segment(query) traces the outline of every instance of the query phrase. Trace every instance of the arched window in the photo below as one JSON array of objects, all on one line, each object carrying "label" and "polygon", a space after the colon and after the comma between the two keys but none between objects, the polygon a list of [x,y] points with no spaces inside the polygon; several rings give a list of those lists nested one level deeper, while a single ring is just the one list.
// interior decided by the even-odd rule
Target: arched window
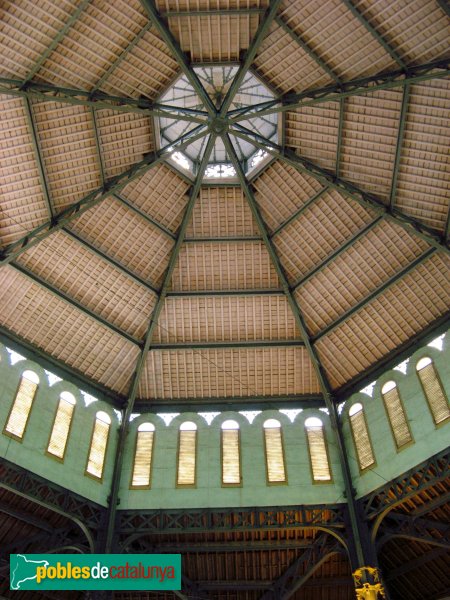
[{"label": "arched window", "polygon": [[412,437],[401,399],[399,393],[397,385],[394,381],[388,381],[383,386],[381,390],[382,397],[397,448],[398,450],[412,441]]},{"label": "arched window", "polygon": [[133,488],[149,488],[151,479],[151,470],[153,450],[155,427],[152,423],[142,423],[138,428],[137,434],[133,468],[131,486]]},{"label": "arched window", "polygon": [[102,411],[97,412],[92,435],[88,460],[86,469],[86,473],[101,480],[103,472],[105,456],[109,434],[111,419],[109,415]]},{"label": "arched window", "polygon": [[60,395],[60,399],[53,424],[47,449],[48,453],[62,460],[63,461],[69,433],[74,409],[76,402],[75,398],[70,392],[64,391]]},{"label": "arched window", "polygon": [[363,470],[375,464],[375,460],[371,444],[368,430],[362,404],[356,403],[349,409],[349,415],[351,428],[356,450],[360,470]]},{"label": "arched window", "polygon": [[193,422],[188,421],[181,424],[179,431],[178,450],[177,473],[177,486],[195,486],[196,482],[196,455],[197,433],[197,425]]},{"label": "arched window", "polygon": [[33,371],[27,370],[23,372],[15,398],[9,414],[5,428],[4,433],[16,439],[20,440],[23,438],[33,402],[39,383],[39,377]]},{"label": "arched window", "polygon": [[222,423],[221,430],[221,453],[222,475],[222,485],[241,485],[240,448],[239,437],[239,424],[233,420],[227,420]]},{"label": "arched window", "polygon": [[316,417],[310,417],[305,422],[305,426],[307,437],[313,480],[319,482],[331,481],[331,474],[327,449],[322,421]]},{"label": "arched window", "polygon": [[435,423],[437,425],[447,420],[450,416],[450,410],[447,398],[435,367],[431,358],[424,357],[417,362],[416,369]]},{"label": "arched window", "polygon": [[268,419],[263,423],[266,460],[266,471],[268,483],[286,483],[286,478],[283,447],[281,428],[281,425],[279,421],[275,419]]}]

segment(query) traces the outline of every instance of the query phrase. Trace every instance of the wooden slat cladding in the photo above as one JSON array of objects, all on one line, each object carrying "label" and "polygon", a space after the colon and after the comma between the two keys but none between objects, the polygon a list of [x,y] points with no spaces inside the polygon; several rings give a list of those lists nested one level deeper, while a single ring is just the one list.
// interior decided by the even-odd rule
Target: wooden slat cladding
[{"label": "wooden slat cladding", "polygon": [[158,323],[155,335],[155,340],[164,343],[205,341],[227,341],[300,339],[301,335],[298,329],[291,309],[285,297],[263,295],[265,296],[231,297],[208,297],[194,298],[172,297],[166,298]]},{"label": "wooden slat cladding", "polygon": [[353,3],[366,19],[396,51],[407,64],[422,64],[443,57],[448,51],[448,41],[450,33],[448,18],[436,0],[378,0],[374,3],[370,0],[353,0]]},{"label": "wooden slat cladding", "polygon": [[296,149],[299,155],[311,159],[322,167],[334,171],[336,170],[336,159],[338,140],[339,118],[339,102],[328,102],[324,104],[306,107],[286,113],[286,143]]},{"label": "wooden slat cladding", "polygon": [[33,0],[3,0],[1,8],[0,31],[0,49],[2,58],[0,70],[1,76],[25,78],[34,65],[69,19],[71,15],[76,9],[76,2],[65,0],[41,0],[38,4]]},{"label": "wooden slat cladding", "polygon": [[450,136],[450,121],[448,117],[450,110],[450,79],[429,81],[419,85],[411,86],[409,108],[406,122],[404,140],[400,164],[396,200],[396,205],[399,209],[423,222],[429,226],[442,231],[444,229],[448,212],[448,189],[450,185],[450,170],[448,158],[448,140]]},{"label": "wooden slat cladding", "polygon": [[2,245],[6,245],[21,237],[30,230],[48,220],[49,215],[41,186],[36,158],[33,150],[31,132],[28,130],[24,99],[3,95],[0,98],[0,109],[2,117],[0,124],[0,176],[1,182],[0,195],[1,209],[0,232],[0,241]]},{"label": "wooden slat cladding", "polygon": [[373,452],[368,430],[363,408],[362,408],[350,416],[350,423],[360,470],[364,470],[375,464],[375,458]]},{"label": "wooden slat cladding", "polygon": [[188,53],[194,62],[231,61],[239,60],[241,52],[247,49],[257,30],[259,22],[259,15],[225,15],[169,17],[168,21],[169,27],[174,37],[178,40],[183,51]]},{"label": "wooden slat cladding", "polygon": [[280,14],[283,19],[325,62],[332,69],[343,79],[351,79],[360,76],[374,74],[397,66],[384,48],[372,36],[358,20],[340,0],[324,0],[319,4],[310,2],[310,0],[283,0],[281,7]]},{"label": "wooden slat cladding", "polygon": [[372,192],[386,201],[389,199],[399,124],[402,95],[400,88],[395,90],[385,90],[360,96],[349,97],[345,101],[344,123],[340,171],[342,177],[353,182],[363,189]]},{"label": "wooden slat cladding", "polygon": [[267,250],[262,242],[205,243],[186,243],[181,249],[178,260],[173,273],[171,286],[173,290],[227,290],[250,289],[275,289],[279,287],[278,277]]},{"label": "wooden slat cladding", "polygon": [[323,426],[314,426],[310,425],[305,427],[307,436],[311,465],[313,480],[317,482],[322,482],[331,481],[331,474]]},{"label": "wooden slat cladding", "polygon": [[125,393],[139,352],[138,347],[112,332],[89,317],[9,267],[5,267],[0,272],[0,322],[14,333],[89,377],[120,393]]},{"label": "wooden slat cladding", "polygon": [[71,229],[86,239],[92,244],[147,281],[152,285],[157,286],[161,283],[174,243],[172,239],[160,231],[153,225],[145,221],[140,215],[136,215],[114,198],[108,198],[95,208],[88,211],[71,224]]},{"label": "wooden slat cladding", "polygon": [[196,482],[196,456],[197,434],[197,430],[180,430],[179,433],[178,458],[177,469],[177,486],[194,486]]},{"label": "wooden slat cladding", "polygon": [[272,24],[268,35],[262,43],[254,62],[257,70],[279,93],[286,93],[292,90],[299,92],[309,88],[322,87],[332,82],[331,78],[317,64],[298,44],[289,34],[276,24]]},{"label": "wooden slat cladding", "polygon": [[37,131],[44,161],[54,211],[59,212],[69,205],[77,201],[101,184],[100,171],[97,160],[96,147],[92,118],[89,109],[83,106],[73,106],[59,103],[45,102],[33,102],[32,107],[35,118]]},{"label": "wooden slat cladding", "polygon": [[[333,387],[338,387],[364,371],[410,338],[424,329],[428,324],[447,313],[450,300],[450,287],[448,283],[450,275],[450,261],[444,255],[434,255],[428,259],[407,275],[315,344],[324,367],[327,371]],[[338,354],[339,361],[335,362]]]},{"label": "wooden slat cladding", "polygon": [[285,483],[287,478],[285,468],[282,436],[281,427],[264,427],[264,437],[266,458],[267,478],[268,483]]},{"label": "wooden slat cladding", "polygon": [[313,178],[308,175],[300,173],[292,167],[278,160],[263,172],[253,183],[256,190],[255,197],[267,226],[271,232],[284,223],[311,198],[321,190],[322,186]]},{"label": "wooden slat cladding", "polygon": [[61,42],[48,58],[38,73],[40,78],[57,85],[76,87],[87,89],[91,89],[109,67],[110,62],[119,56],[144,26],[147,20],[144,10],[137,0],[116,0],[112,3],[106,3],[101,0],[92,0],[87,6]]},{"label": "wooden slat cladding", "polygon": [[146,154],[154,150],[152,138],[152,123],[150,117],[132,113],[124,113],[107,110],[97,111],[97,123],[100,146],[106,178],[119,174],[135,163],[140,162]]},{"label": "wooden slat cladding", "polygon": [[418,376],[421,383],[433,417],[436,426],[450,418],[450,407],[440,380],[433,363],[431,363],[417,370]]},{"label": "wooden slat cladding", "polygon": [[274,243],[284,267],[291,282],[295,281],[298,277],[306,275],[319,261],[324,259],[371,220],[369,212],[355,202],[343,197],[336,191],[327,192],[294,221],[292,222],[273,238]]},{"label": "wooden slat cladding", "polygon": [[151,475],[151,470],[155,432],[143,430],[137,432],[136,449],[134,459],[131,486],[134,488],[146,488],[150,487]]},{"label": "wooden slat cladding", "polygon": [[382,391],[382,396],[385,407],[392,431],[397,449],[400,449],[411,442],[412,438],[407,418],[404,409],[403,404],[400,398],[399,391],[397,385],[393,385],[395,386],[387,391]]},{"label": "wooden slat cladding", "polygon": [[259,236],[259,231],[243,192],[240,188],[232,187],[208,187],[201,190],[193,211],[191,221],[186,234],[186,238],[234,237],[232,236]]},{"label": "wooden slat cladding", "polygon": [[17,392],[6,423],[4,432],[18,439],[22,439],[26,428],[32,405],[38,386],[38,384],[22,375]]},{"label": "wooden slat cladding", "polygon": [[68,400],[61,396],[58,406],[53,425],[47,450],[48,453],[53,455],[60,459],[64,458],[69,433],[75,405],[75,403]]},{"label": "wooden slat cladding", "polygon": [[384,220],[368,232],[348,249],[296,290],[296,297],[303,310],[306,322],[312,333],[316,334],[374,291],[387,280],[423,253],[428,247],[426,243],[411,235],[407,231]]},{"label": "wooden slat cladding", "polygon": [[145,96],[155,100],[163,92],[174,78],[178,70],[178,65],[165,44],[152,28],[144,34],[144,35],[112,72],[102,85],[100,89],[108,93],[134,97]]},{"label": "wooden slat cladding", "polygon": [[240,433],[239,429],[222,429],[221,434],[221,445],[222,449],[221,453],[222,469],[222,485],[240,485],[242,481],[241,476],[240,454],[240,450],[239,446],[240,442]]},{"label": "wooden slat cladding", "polygon": [[159,223],[175,233],[181,222],[188,198],[188,192],[191,185],[166,166],[161,164],[153,168],[146,173],[129,184],[122,190],[121,195],[141,210]]},{"label": "wooden slat cladding", "polygon": [[63,232],[57,232],[22,255],[17,262],[41,278],[102,317],[134,336],[143,337],[153,308],[156,301],[156,295],[142,286]]},{"label": "wooden slat cladding", "polygon": [[313,366],[306,350],[300,347],[288,348],[274,348],[187,350],[156,350],[149,353],[144,371],[140,382],[138,394],[140,398],[159,399],[187,398],[241,397],[319,393],[319,387]]},{"label": "wooden slat cladding", "polygon": [[110,426],[110,423],[107,423],[96,417],[94,425],[89,452],[88,461],[86,468],[86,472],[92,476],[101,479],[103,474],[106,450],[108,442]]}]

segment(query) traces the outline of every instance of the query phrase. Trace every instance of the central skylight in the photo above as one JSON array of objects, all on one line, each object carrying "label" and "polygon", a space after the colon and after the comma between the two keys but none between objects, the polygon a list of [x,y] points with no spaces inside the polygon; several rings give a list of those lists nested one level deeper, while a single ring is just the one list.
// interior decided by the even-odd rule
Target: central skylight
[{"label": "central skylight", "polygon": [[[218,111],[238,71],[238,66],[214,66],[212,67],[197,67],[193,69]],[[205,111],[205,107],[186,76],[183,75],[175,81],[159,100],[161,104],[180,107],[196,116],[199,111]],[[229,111],[251,106],[274,99],[274,94],[253,74],[248,72],[233,99]],[[220,136],[218,135],[208,165],[204,174],[204,179],[223,179],[236,177],[236,171]],[[197,140],[181,151],[174,152],[170,158],[177,167],[189,172],[192,177],[196,175],[209,137],[205,134],[203,138]],[[183,135],[195,128],[198,124],[159,116],[158,123],[160,147],[168,146]],[[267,154],[244,140],[231,136],[232,144],[246,174],[255,169]],[[273,114],[260,117],[254,117],[246,121],[240,121],[241,125],[270,140],[278,143],[278,115]],[[224,119],[224,127],[227,128],[227,119]]]}]

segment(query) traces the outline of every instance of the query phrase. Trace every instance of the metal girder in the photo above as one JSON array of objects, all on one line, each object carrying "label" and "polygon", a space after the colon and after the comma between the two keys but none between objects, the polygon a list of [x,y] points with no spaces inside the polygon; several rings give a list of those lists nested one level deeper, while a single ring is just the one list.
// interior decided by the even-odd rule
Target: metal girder
[{"label": "metal girder", "polygon": [[440,547],[446,548],[450,551],[450,524],[429,519],[425,519],[399,513],[392,512],[387,515],[380,528],[380,537],[377,543],[378,553],[383,545],[392,539],[399,537],[421,542]]},{"label": "metal girder", "polygon": [[167,236],[171,238],[172,240],[176,240],[176,235],[166,227],[154,219],[135,205],[120,194],[116,192],[113,197],[136,214],[152,225]]},{"label": "metal girder", "polygon": [[80,105],[93,108],[98,110],[107,109],[117,112],[132,112],[155,117],[164,117],[201,124],[206,123],[207,114],[202,111],[180,107],[153,103],[146,98],[134,98],[110,95],[100,91],[92,92],[75,88],[67,88],[45,83],[41,83],[30,81],[24,84],[23,80],[0,77],[0,94],[12,95],[42,101],[55,102],[73,105]]},{"label": "metal girder", "polygon": [[309,44],[304,41],[300,35],[295,32],[287,23],[285,23],[281,17],[275,17],[275,22],[315,61],[323,71],[324,71],[337,83],[341,83],[341,79],[310,46]]},{"label": "metal girder", "polygon": [[337,319],[320,331],[312,338],[314,342],[326,336],[346,321],[363,308],[368,305],[404,277],[413,271],[422,263],[436,252],[436,248],[429,248],[413,261],[401,269],[387,280],[375,290],[345,312]]},{"label": "metal girder", "polygon": [[77,546],[82,553],[89,553],[89,547],[83,539],[72,530],[66,527],[56,528],[50,527],[48,532],[42,532],[23,538],[16,539],[7,545],[2,544],[2,554],[30,553],[34,550],[38,550],[39,553],[52,553],[53,549],[59,547],[69,545],[72,547]]},{"label": "metal girder", "polygon": [[306,505],[265,507],[223,508],[118,510],[118,531],[122,537],[124,547],[140,537],[150,534],[180,534],[264,530],[268,531],[282,529],[316,529],[323,530],[339,537],[345,526],[343,510],[343,505]]},{"label": "metal girder", "polygon": [[261,215],[254,195],[247,181],[234,149],[229,135],[226,133],[221,136],[226,149],[232,161],[255,220],[283,288],[304,342],[317,377],[319,388],[324,398],[325,404],[329,412],[331,424],[335,436],[347,499],[355,550],[358,564],[362,565],[367,564],[362,543],[362,530],[363,526],[358,519],[355,501],[355,494],[341,427],[336,407],[332,399],[332,389],[315,348],[312,343],[306,327],[303,315],[290,289],[288,281],[272,241],[269,236],[267,227]]},{"label": "metal girder", "polygon": [[399,126],[397,136],[396,148],[391,186],[389,200],[389,205],[391,212],[394,207],[396,195],[398,177],[405,129],[407,113],[408,113],[410,93],[410,86],[409,84],[404,87],[403,91],[402,102],[399,120]]},{"label": "metal girder", "polygon": [[[30,514],[25,511],[16,508],[11,506],[7,503],[0,500],[0,513],[2,513],[27,523],[33,526],[49,533],[54,531],[54,527],[50,525],[45,521]],[[2,553],[3,551],[3,545],[2,547]],[[41,535],[42,533],[38,534]]]},{"label": "metal girder", "polygon": [[228,90],[221,106],[219,114],[221,118],[225,117],[232,102],[234,97],[237,92],[253,61],[259,48],[271,25],[282,0],[270,0],[269,5],[262,18],[256,33],[248,48],[231,85]]},{"label": "metal girder", "polygon": [[24,85],[34,77],[49,57],[66,35],[69,30],[76,22],[86,7],[87,7],[91,0],[83,0],[66,22],[35,63],[24,79]]},{"label": "metal girder", "polygon": [[31,138],[33,149],[38,170],[39,178],[40,183],[49,218],[53,218],[53,211],[46,174],[42,156],[36,131],[36,128],[30,101],[28,97],[24,99],[25,112],[27,123]]},{"label": "metal girder", "polygon": [[17,494],[41,506],[64,516],[76,523],[81,528],[86,538],[92,551],[93,545],[92,531],[98,529],[105,509],[93,502],[85,498],[12,463],[4,458],[0,457],[0,487]]},{"label": "metal girder", "polygon": [[450,74],[450,59],[446,58],[421,65],[409,67],[407,76],[403,70],[397,70],[378,74],[373,76],[351,80],[340,84],[334,84],[309,90],[296,94],[286,94],[280,98],[246,107],[230,110],[229,114],[231,118],[231,123],[249,119],[255,116],[261,116],[278,112],[292,111],[302,107],[330,101],[339,101],[343,98],[370,93],[385,89],[390,89],[424,81],[445,77]]},{"label": "metal girder", "polygon": [[396,51],[388,44],[382,36],[366,19],[353,4],[352,0],[341,0],[344,4],[366,29],[388,53],[397,63],[401,68],[408,72],[408,68],[407,66]]},{"label": "metal girder", "polygon": [[264,295],[275,296],[284,295],[284,291],[278,288],[274,289],[249,289],[227,290],[215,290],[193,291],[179,291],[173,290],[167,293],[167,297],[193,297],[216,296],[220,297],[233,296],[255,296]]},{"label": "metal girder", "polygon": [[185,239],[185,243],[188,244],[192,243],[196,244],[201,243],[229,243],[252,242],[261,242],[261,236],[237,236],[235,237],[221,237],[189,238]]},{"label": "metal girder", "polygon": [[123,61],[128,55],[136,46],[143,37],[152,27],[152,23],[148,22],[140,31],[122,52],[117,59],[113,61],[109,67],[102,76],[97,82],[91,91],[94,92],[101,88],[102,86],[112,73]]},{"label": "metal girder", "polygon": [[[222,411],[226,408],[226,410],[236,410],[240,411],[251,410],[272,410],[291,408],[311,409],[316,408],[324,408],[325,404],[322,395],[314,395],[259,396],[237,397],[197,398],[181,398],[176,401],[170,403],[170,410],[175,412]],[[134,411],[141,413],[145,413],[150,411],[154,413],[167,411],[168,407],[167,401],[160,399],[152,399],[148,401],[143,400],[135,402]]]},{"label": "metal girder", "polygon": [[336,176],[336,174],[326,170],[309,160],[302,157],[290,150],[285,149],[239,125],[235,125],[239,130],[233,129],[232,134],[262,149],[300,171],[310,174],[321,183],[340,192],[365,207],[369,207],[389,220],[424,240],[437,249],[450,255],[450,250],[443,236],[434,230],[412,217],[395,208],[391,210],[380,198],[360,188],[356,185],[346,180]]},{"label": "metal girder", "polygon": [[450,453],[448,448],[430,458],[418,466],[410,470],[364,497],[361,501],[363,513],[366,520],[375,520],[372,529],[372,541],[375,540],[381,523],[388,513],[396,507],[415,495],[447,479],[450,475]]},{"label": "metal girder", "polygon": [[165,19],[173,17],[192,17],[215,16],[220,16],[264,14],[265,10],[264,8],[255,8],[257,7],[249,8],[244,7],[240,8],[231,8],[195,10],[172,10],[160,12],[161,17]]},{"label": "metal girder", "polygon": [[190,62],[170,30],[167,24],[158,10],[154,0],[140,0],[142,5],[146,11],[151,21],[174,56],[181,69],[189,81],[202,102],[211,118],[216,116],[216,109],[211,99],[206,91],[197,75],[191,66]]},{"label": "metal girder", "polygon": [[308,539],[269,540],[263,540],[229,541],[223,540],[219,542],[187,542],[148,543],[146,550],[152,553],[226,553],[240,553],[252,551],[258,552],[263,551],[291,550],[308,549],[312,544],[312,540]]},{"label": "metal girder", "polygon": [[124,265],[120,263],[112,257],[103,252],[84,238],[70,229],[62,226],[62,231],[77,241],[83,246],[89,249],[96,255],[113,266],[126,275],[126,276],[155,294],[159,294],[159,288],[156,287],[150,284],[147,280],[143,279],[129,269]]},{"label": "metal girder", "polygon": [[31,360],[39,364],[42,368],[47,369],[97,398],[105,401],[115,408],[121,409],[125,400],[123,396],[116,394],[110,389],[100,384],[89,379],[80,372],[59,360],[46,353],[41,349],[15,334],[14,332],[7,330],[4,326],[0,325],[0,342]]},{"label": "metal girder", "polygon": [[169,263],[164,276],[164,280],[155,306],[152,312],[149,325],[147,330],[141,352],[138,358],[129,391],[127,403],[123,410],[122,421],[120,428],[113,473],[108,505],[108,512],[106,529],[105,552],[111,552],[113,540],[120,482],[122,473],[122,467],[130,417],[133,411],[141,376],[151,344],[159,316],[164,304],[178,256],[181,249],[195,203],[199,194],[204,173],[217,136],[210,134],[194,186],[191,190],[190,195],[170,258]]},{"label": "metal girder", "polygon": [[66,303],[74,307],[104,327],[126,339],[128,341],[140,347],[143,341],[134,337],[127,332],[101,316],[90,309],[77,300],[55,286],[41,278],[32,271],[13,261],[9,264],[15,270],[36,283],[41,287],[47,290]]},{"label": "metal girder", "polygon": [[[8,263],[16,258],[21,254],[53,233],[57,231],[112,194],[118,192],[129,183],[166,159],[168,152],[166,147],[157,152],[152,153],[120,174],[107,180],[104,185],[94,190],[75,203],[64,209],[50,220],[28,232],[25,236],[3,248],[0,254],[0,266]],[[203,125],[198,127],[178,139],[175,143],[170,146],[172,152],[174,148],[180,149],[198,139],[204,136],[204,132],[198,133],[198,129],[203,129]]]},{"label": "metal girder", "polygon": [[191,349],[195,350],[208,349],[247,348],[274,347],[305,347],[303,340],[298,340],[284,339],[274,340],[270,340],[250,340],[236,341],[192,342],[156,343],[152,345],[152,350],[168,350]]},{"label": "metal girder", "polygon": [[384,217],[380,216],[375,219],[375,220],[368,224],[348,239],[343,245],[338,248],[319,263],[310,271],[305,275],[296,281],[292,286],[294,290],[299,286],[304,284],[319,272],[321,271],[343,253],[357,241],[366,235],[370,231],[376,227]]},{"label": "metal girder", "polygon": [[437,2],[440,7],[445,13],[446,15],[450,17],[450,4],[448,0],[437,0]]},{"label": "metal girder", "polygon": [[260,600],[287,600],[299,589],[303,586],[306,582],[322,564],[335,554],[344,551],[344,549],[335,538],[331,541],[329,536],[322,532],[316,539],[310,548],[304,551],[270,587],[261,597]]},{"label": "metal girder", "polygon": [[328,187],[323,187],[321,190],[310,198],[297,210],[274,230],[271,235],[272,238],[278,234],[305,212],[319,199],[321,198],[328,189]]}]

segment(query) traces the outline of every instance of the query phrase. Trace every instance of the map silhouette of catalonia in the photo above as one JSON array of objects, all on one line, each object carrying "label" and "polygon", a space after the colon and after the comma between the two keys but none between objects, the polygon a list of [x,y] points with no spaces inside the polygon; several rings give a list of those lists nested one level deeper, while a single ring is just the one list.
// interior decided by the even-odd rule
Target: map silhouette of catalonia
[{"label": "map silhouette of catalonia", "polygon": [[46,567],[50,564],[45,560],[38,561],[30,560],[25,556],[20,554],[15,556],[15,565],[11,564],[12,573],[11,574],[10,586],[12,590],[20,589],[21,584],[26,581],[36,579],[37,576],[36,571],[36,566],[42,566]]}]

